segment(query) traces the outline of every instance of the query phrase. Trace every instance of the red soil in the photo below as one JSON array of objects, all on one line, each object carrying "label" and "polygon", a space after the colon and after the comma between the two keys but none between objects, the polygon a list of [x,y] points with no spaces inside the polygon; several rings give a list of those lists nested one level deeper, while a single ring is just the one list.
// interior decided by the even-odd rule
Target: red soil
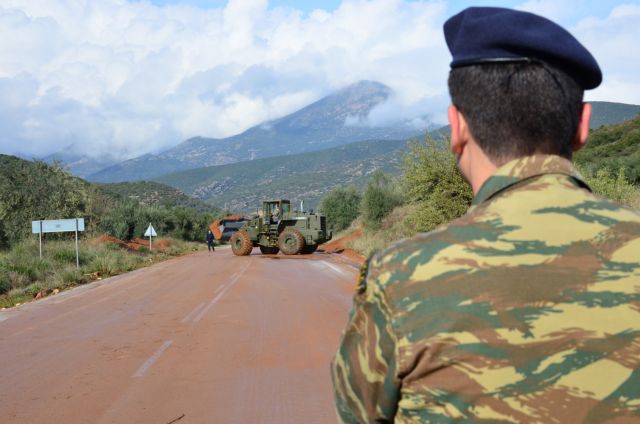
[{"label": "red soil", "polygon": [[338,253],[342,255],[346,258],[359,264],[365,263],[366,258],[357,252],[346,247],[347,242],[360,238],[362,235],[362,229],[358,229],[341,238],[332,240],[331,241],[320,246],[319,250],[331,253]]},{"label": "red soil", "polygon": [[[149,247],[149,240],[145,239],[135,238],[127,242],[111,236],[105,234],[95,239],[95,242],[100,243],[113,243],[119,246],[133,251],[137,251],[144,247],[148,249]],[[153,241],[152,246],[153,249],[164,250],[171,245],[171,241],[164,239],[158,239]]]}]

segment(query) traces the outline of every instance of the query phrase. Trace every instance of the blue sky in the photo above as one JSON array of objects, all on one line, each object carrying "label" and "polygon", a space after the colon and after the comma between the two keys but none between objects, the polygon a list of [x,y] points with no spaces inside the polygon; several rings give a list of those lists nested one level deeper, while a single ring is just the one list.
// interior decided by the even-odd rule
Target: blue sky
[{"label": "blue sky", "polygon": [[[563,24],[574,24],[580,19],[585,16],[593,16],[603,18],[611,11],[612,7],[621,3],[616,1],[583,0],[579,7],[575,7],[571,14],[563,20]],[[269,8],[286,7],[299,10],[308,13],[316,9],[322,9],[331,12],[338,8],[342,2],[341,0],[269,0]],[[477,0],[472,2],[464,0],[451,0],[446,2],[448,13],[453,14],[471,5],[476,6],[490,6],[507,7],[512,8],[522,4],[522,1],[515,1]],[[198,7],[203,9],[224,8],[227,4],[228,0],[151,0],[151,3],[159,6],[174,5],[189,5]],[[407,2],[420,2],[420,0],[410,0]]]},{"label": "blue sky", "polygon": [[[313,1],[309,0],[305,1],[287,0],[274,0],[269,2],[270,7],[278,7],[282,6],[301,10],[305,12],[309,12],[315,9],[324,9],[328,11],[331,11],[337,8],[341,2],[340,0],[335,0]],[[204,9],[215,8],[222,8],[226,6],[228,0],[152,0],[152,3],[161,6],[165,5],[186,4],[196,6]]]},{"label": "blue sky", "polygon": [[[444,123],[448,97],[446,85],[450,56],[441,31],[445,19],[472,3],[463,1],[361,0],[296,1],[292,0],[85,0],[1,0],[0,11],[0,153],[46,156],[73,143],[80,152],[93,156],[114,155],[120,159],[163,150],[193,136],[224,137],[236,134],[254,125],[286,115],[342,87],[364,79],[379,81],[393,89],[394,97],[371,113],[365,124],[380,125],[400,119],[427,119],[435,123]],[[565,26],[594,54],[604,72],[604,84],[587,94],[587,99],[640,104],[640,1],[548,0],[524,0],[516,1],[477,1],[472,4],[511,7],[541,14]]]}]

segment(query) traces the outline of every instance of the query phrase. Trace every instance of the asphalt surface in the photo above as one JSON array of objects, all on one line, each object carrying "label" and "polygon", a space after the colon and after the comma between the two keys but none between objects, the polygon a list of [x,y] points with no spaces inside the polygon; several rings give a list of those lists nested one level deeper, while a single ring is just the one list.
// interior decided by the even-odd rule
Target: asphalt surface
[{"label": "asphalt surface", "polygon": [[327,254],[290,258],[279,255],[271,257],[254,254],[248,257],[234,257],[229,250],[218,250],[213,254],[201,252],[168,261],[124,275],[107,279],[15,308],[0,312],[0,423],[336,423],[332,397],[329,365],[348,315],[358,269]]}]

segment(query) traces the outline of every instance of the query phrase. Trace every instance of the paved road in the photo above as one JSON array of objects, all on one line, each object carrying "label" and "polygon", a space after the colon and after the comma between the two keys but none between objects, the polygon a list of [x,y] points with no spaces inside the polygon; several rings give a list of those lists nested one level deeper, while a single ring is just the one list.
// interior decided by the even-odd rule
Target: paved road
[{"label": "paved road", "polygon": [[338,345],[340,332],[346,322],[357,272],[354,267],[325,255],[291,258],[254,255],[242,258],[233,256],[229,250],[221,250],[212,255],[201,252],[89,285],[0,313],[0,421],[20,423],[171,423],[335,423],[328,364]]}]

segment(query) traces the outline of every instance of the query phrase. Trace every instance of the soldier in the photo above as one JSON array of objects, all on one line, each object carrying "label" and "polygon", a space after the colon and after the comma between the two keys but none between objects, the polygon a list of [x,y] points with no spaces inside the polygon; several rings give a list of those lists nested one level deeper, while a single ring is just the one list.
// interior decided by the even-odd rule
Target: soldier
[{"label": "soldier", "polygon": [[211,252],[215,251],[214,240],[214,236],[211,230],[212,229],[209,229],[206,236],[206,240],[208,247],[209,252]]},{"label": "soldier", "polygon": [[627,422],[640,419],[640,215],[594,195],[570,162],[572,153],[584,145],[588,134],[591,106],[582,102],[584,90],[599,86],[602,76],[595,59],[574,37],[553,22],[534,14],[499,8],[468,8],[444,23],[444,34],[453,58],[449,79],[451,143],[459,168],[474,190],[473,204],[465,216],[434,231],[397,244],[372,258],[364,273],[332,370],[338,415],[341,423],[485,421],[516,422],[598,422],[617,419]]}]

